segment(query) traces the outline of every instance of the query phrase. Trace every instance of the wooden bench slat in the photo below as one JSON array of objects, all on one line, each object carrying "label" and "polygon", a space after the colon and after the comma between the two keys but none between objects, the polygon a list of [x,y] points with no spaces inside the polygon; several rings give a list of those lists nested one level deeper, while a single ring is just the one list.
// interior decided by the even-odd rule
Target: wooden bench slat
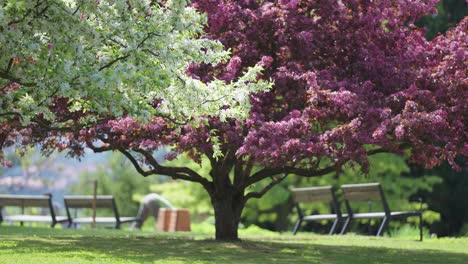
[{"label": "wooden bench slat", "polygon": [[345,199],[349,200],[353,200],[360,201],[374,199],[381,199],[381,188],[379,183],[370,183],[366,184],[352,184],[342,185],[341,187],[343,191],[343,195]]},{"label": "wooden bench slat", "polygon": [[316,187],[298,188],[292,189],[293,198],[295,202],[307,202],[328,201],[332,201],[333,198],[332,193],[332,187],[330,186],[325,186],[323,187]]},{"label": "wooden bench slat", "polygon": [[376,199],[380,199],[381,197],[381,196],[380,192],[370,191],[366,192],[344,192],[343,194],[344,198],[348,200],[359,201],[371,200]]},{"label": "wooden bench slat", "polygon": [[[65,196],[64,199],[66,206],[70,208],[91,208],[93,207],[93,203],[94,197],[91,195],[87,196]],[[109,195],[98,195],[96,198],[96,207],[99,208],[113,208],[113,200],[114,200],[113,196]]]},{"label": "wooden bench slat", "polygon": [[29,207],[49,207],[50,205],[49,203],[50,197],[46,195],[0,195],[0,206],[8,206]]},{"label": "wooden bench slat", "polygon": [[325,194],[319,195],[307,193],[294,193],[293,196],[294,201],[297,202],[302,203],[311,202],[330,201],[333,199],[331,194]]},{"label": "wooden bench slat", "polygon": [[372,191],[379,190],[380,186],[380,183],[369,183],[365,184],[346,184],[341,186],[344,192],[351,191],[357,192],[360,191],[364,191],[364,192],[368,191]]}]

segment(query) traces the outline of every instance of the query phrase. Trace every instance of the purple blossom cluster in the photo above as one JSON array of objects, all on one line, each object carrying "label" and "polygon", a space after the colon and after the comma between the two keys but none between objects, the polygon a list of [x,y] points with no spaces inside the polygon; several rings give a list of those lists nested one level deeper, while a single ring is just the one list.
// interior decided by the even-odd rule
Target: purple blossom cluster
[{"label": "purple blossom cluster", "polygon": [[[411,161],[434,167],[446,158],[457,168],[452,159],[457,155],[467,155],[465,123],[467,114],[466,89],[467,73],[466,20],[450,33],[430,42],[424,39],[424,31],[412,24],[423,15],[436,12],[434,8],[437,1],[332,1],[328,0],[310,1],[220,1],[198,0],[193,3],[199,10],[207,12],[209,21],[206,37],[219,40],[233,51],[235,62],[215,66],[205,65],[191,67],[190,74],[204,80],[215,77],[230,80],[243,69],[256,63],[265,65],[264,78],[272,78],[275,83],[273,91],[251,95],[252,110],[249,118],[238,127],[237,123],[231,128],[241,132],[238,139],[223,141],[224,150],[235,151],[238,158],[251,157],[268,167],[299,166],[313,166],[314,162],[323,158],[342,164],[350,160],[360,163],[366,170],[368,149],[374,147],[401,154],[405,148],[411,149]],[[193,139],[193,145],[183,143],[183,150],[194,149],[204,151]],[[224,132],[211,122],[204,132],[214,129],[219,133]]]}]

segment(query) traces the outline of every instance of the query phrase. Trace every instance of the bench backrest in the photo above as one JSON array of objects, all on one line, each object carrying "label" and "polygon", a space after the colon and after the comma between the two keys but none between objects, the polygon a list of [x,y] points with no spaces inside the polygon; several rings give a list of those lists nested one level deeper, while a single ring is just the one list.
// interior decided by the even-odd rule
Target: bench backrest
[{"label": "bench backrest", "polygon": [[380,183],[367,183],[365,184],[350,184],[342,185],[341,187],[343,191],[343,195],[349,212],[350,210],[349,205],[349,201],[360,201],[381,200],[383,208],[386,213],[389,213],[390,211],[382,189]]},{"label": "bench backrest", "polygon": [[298,188],[292,189],[293,199],[295,202],[300,203],[314,202],[325,201],[332,201],[333,199],[333,194],[332,187],[330,186],[326,186],[322,187],[314,187]]},{"label": "bench backrest", "polygon": [[51,205],[51,197],[48,195],[8,195],[0,194],[0,207],[10,206],[23,207],[50,207]]},{"label": "bench backrest", "polygon": [[[84,195],[82,196],[65,196],[64,199],[65,205],[70,208],[93,208],[94,198],[94,196],[90,195]],[[96,198],[95,204],[96,208],[113,208],[115,204],[113,196],[109,195],[97,195]]]},{"label": "bench backrest", "polygon": [[[0,207],[13,206],[21,208],[23,215],[24,213],[24,207],[34,207],[49,208],[49,211],[52,218],[53,223],[57,222],[56,221],[56,215],[53,207],[51,195],[18,195],[0,194]],[[0,223],[3,219],[3,217],[0,210]]]},{"label": "bench backrest", "polygon": [[71,218],[71,214],[70,213],[69,208],[82,209],[92,209],[95,203],[95,208],[111,208],[113,211],[116,219],[119,219],[119,215],[115,201],[112,195],[96,195],[96,199],[91,195],[77,195],[73,196],[65,196],[64,201],[68,217]]},{"label": "bench backrest", "polygon": [[[296,188],[292,189],[293,200],[296,204],[300,203],[323,202],[331,202],[335,210],[336,214],[341,215],[338,202],[336,198],[334,190],[332,186],[324,186],[320,187],[314,187]],[[299,211],[301,209],[297,206]],[[302,212],[298,213],[302,215]]]}]

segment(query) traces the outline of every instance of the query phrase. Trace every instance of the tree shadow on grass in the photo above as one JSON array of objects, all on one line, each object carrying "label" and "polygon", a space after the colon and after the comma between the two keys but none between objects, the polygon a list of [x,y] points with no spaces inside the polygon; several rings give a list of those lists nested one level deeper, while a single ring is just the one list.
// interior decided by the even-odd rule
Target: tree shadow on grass
[{"label": "tree shadow on grass", "polygon": [[0,256],[9,252],[14,252],[15,256],[29,256],[33,258],[36,253],[48,255],[66,259],[80,259],[97,263],[120,262],[125,263],[130,261],[140,263],[156,262],[203,263],[238,263],[247,264],[270,263],[366,263],[468,263],[468,254],[452,253],[434,250],[423,250],[380,248],[359,246],[321,245],[310,243],[257,242],[247,241],[232,243],[207,240],[191,240],[186,238],[124,237],[83,237],[65,236],[63,237],[23,237],[19,238],[9,237],[0,244]]}]

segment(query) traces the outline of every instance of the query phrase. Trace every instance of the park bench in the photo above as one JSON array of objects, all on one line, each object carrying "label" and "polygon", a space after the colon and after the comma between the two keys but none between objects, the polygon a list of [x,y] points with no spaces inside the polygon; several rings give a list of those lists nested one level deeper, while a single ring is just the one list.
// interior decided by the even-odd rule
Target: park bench
[{"label": "park bench", "polygon": [[[294,200],[298,215],[298,219],[292,231],[294,235],[298,232],[300,226],[303,221],[313,221],[332,220],[334,221],[329,233],[331,236],[335,231],[336,227],[342,222],[344,216],[341,213],[338,202],[336,198],[335,193],[332,186],[324,186],[322,187],[314,187],[298,188],[292,189],[293,200]],[[323,214],[305,215],[299,204],[304,203],[309,203],[313,202],[330,202],[334,211],[329,214]]]},{"label": "park bench", "polygon": [[[352,184],[342,185],[343,195],[348,216],[341,230],[341,234],[345,233],[351,221],[355,219],[383,219],[376,235],[378,236],[382,235],[390,220],[400,218],[405,218],[415,216],[419,217],[420,241],[422,241],[422,205],[419,211],[391,211],[389,207],[383,191],[379,183],[369,183],[367,184]],[[380,200],[382,204],[383,212],[354,213],[350,205],[350,201],[369,201],[371,200]]]},{"label": "park bench", "polygon": [[[58,223],[69,221],[68,218],[64,216],[57,216],[54,210],[52,202],[51,195],[18,195],[0,194],[0,207],[17,207],[21,209],[21,214],[7,215],[3,216],[0,209],[0,223],[4,221],[13,222],[20,222],[21,226],[25,222],[29,222],[50,223],[52,228]],[[28,207],[29,208],[33,207],[38,208],[49,208],[49,215],[26,214],[24,210]]]},{"label": "park bench", "polygon": [[114,216],[110,217],[104,217],[100,216],[95,218],[95,224],[114,224],[114,229],[119,229],[122,223],[134,222],[139,221],[139,217],[121,217],[118,211],[115,200],[112,195],[98,195],[95,197],[91,195],[86,195],[82,196],[65,196],[64,201],[67,214],[69,220],[69,227],[76,224],[93,224],[93,217],[76,217],[74,218],[71,216],[70,209],[82,209],[105,208],[112,209]]}]

